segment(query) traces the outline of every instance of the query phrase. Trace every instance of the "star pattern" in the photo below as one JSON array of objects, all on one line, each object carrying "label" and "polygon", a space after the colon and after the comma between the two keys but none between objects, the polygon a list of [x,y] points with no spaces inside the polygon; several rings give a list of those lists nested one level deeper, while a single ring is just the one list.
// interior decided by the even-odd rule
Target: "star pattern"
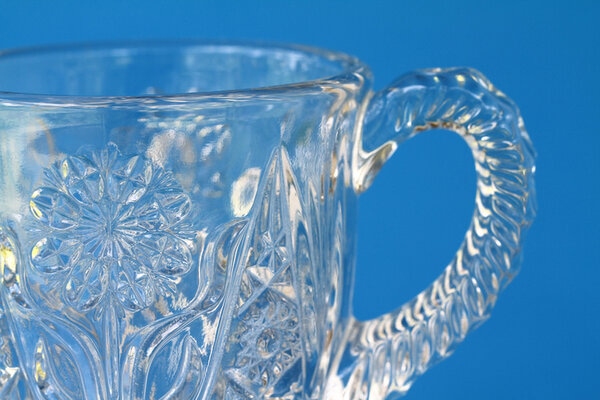
[{"label": "star pattern", "polygon": [[[226,394],[231,398],[263,398],[292,399],[302,391],[304,353],[301,322],[301,312],[302,306],[297,288],[296,270],[293,231],[288,214],[291,193],[284,190],[296,183],[284,149],[272,161],[268,170],[266,187],[255,207],[257,217],[249,257],[242,278],[237,308],[228,349],[231,358],[224,371]],[[298,199],[292,199],[298,205]]]},{"label": "star pattern", "polygon": [[68,157],[46,170],[45,185],[34,191],[30,201],[31,212],[42,235],[31,249],[31,262],[36,270],[49,276],[50,285],[62,287],[63,298],[70,304],[81,311],[95,310],[101,312],[108,303],[117,304],[121,310],[138,311],[147,307],[153,302],[156,295],[175,291],[175,278],[188,272],[192,265],[190,238],[185,229],[185,220],[191,210],[191,201],[170,173],[139,155],[123,156],[112,142],[101,152],[90,152]]}]

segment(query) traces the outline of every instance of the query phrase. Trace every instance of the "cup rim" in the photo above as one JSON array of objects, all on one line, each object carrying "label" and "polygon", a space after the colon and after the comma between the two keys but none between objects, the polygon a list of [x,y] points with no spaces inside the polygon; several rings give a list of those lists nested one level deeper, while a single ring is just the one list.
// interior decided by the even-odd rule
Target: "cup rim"
[{"label": "cup rim", "polygon": [[315,56],[340,65],[340,71],[334,75],[288,83],[248,88],[178,93],[132,95],[92,95],[50,94],[12,91],[0,89],[0,104],[7,101],[11,102],[44,105],[71,106],[107,106],[132,103],[190,103],[210,99],[218,100],[236,99],[236,100],[289,93],[305,92],[317,89],[319,92],[328,87],[337,87],[348,84],[362,84],[372,76],[368,66],[356,57],[345,53],[312,46],[289,43],[235,40],[175,39],[177,40],[143,40],[87,42],[43,45],[0,49],[0,63],[6,57],[42,53],[69,51],[110,50],[159,47],[171,46],[184,48],[197,46],[214,47],[266,50],[277,50],[302,53],[308,56]]}]

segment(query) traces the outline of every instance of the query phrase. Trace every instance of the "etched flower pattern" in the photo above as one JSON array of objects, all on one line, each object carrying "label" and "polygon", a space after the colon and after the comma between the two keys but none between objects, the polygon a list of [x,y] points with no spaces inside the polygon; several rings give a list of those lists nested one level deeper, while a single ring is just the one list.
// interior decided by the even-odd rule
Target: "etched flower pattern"
[{"label": "etched flower pattern", "polygon": [[69,156],[45,170],[45,185],[35,190],[30,199],[30,209],[39,226],[41,237],[31,249],[31,263],[36,270],[44,274],[65,274],[63,279],[56,277],[49,279],[51,285],[62,287],[61,294],[68,303],[80,311],[96,310],[101,313],[109,303],[119,311],[138,311],[149,306],[157,295],[165,295],[174,291],[178,279],[190,270],[192,263],[192,238],[191,231],[185,221],[191,209],[191,200],[171,174],[140,155],[123,156],[115,144],[110,143],[104,150]]}]

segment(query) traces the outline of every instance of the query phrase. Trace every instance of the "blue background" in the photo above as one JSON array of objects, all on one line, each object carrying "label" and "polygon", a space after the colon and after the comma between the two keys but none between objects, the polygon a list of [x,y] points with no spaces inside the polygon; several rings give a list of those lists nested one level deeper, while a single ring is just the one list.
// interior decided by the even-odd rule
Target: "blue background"
[{"label": "blue background", "polygon": [[[257,39],[302,43],[343,51],[356,55],[372,67],[378,90],[404,72],[421,67],[466,65],[476,67],[518,103],[539,154],[537,173],[539,215],[527,238],[523,270],[500,299],[490,321],[474,332],[450,359],[433,368],[415,384],[406,399],[600,399],[600,345],[600,230],[599,226],[600,152],[599,112],[600,1],[369,1],[364,0],[287,2],[283,1],[193,1],[107,0],[95,2],[65,1],[0,0],[0,48],[74,41],[150,38],[212,38]],[[392,309],[413,296],[438,275],[460,243],[472,211],[474,184],[471,155],[458,137],[440,132],[420,136],[401,147],[360,202],[359,247],[355,309],[357,316],[366,319]]]}]

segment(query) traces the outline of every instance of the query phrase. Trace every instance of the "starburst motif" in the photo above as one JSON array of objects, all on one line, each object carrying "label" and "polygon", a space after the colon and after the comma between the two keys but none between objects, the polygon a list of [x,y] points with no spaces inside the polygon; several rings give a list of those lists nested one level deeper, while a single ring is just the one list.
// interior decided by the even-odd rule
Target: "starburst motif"
[{"label": "starburst motif", "polygon": [[270,398],[286,393],[289,395],[298,389],[296,370],[292,375],[295,379],[286,379],[288,385],[283,388],[278,387],[279,383],[288,372],[301,367],[302,347],[301,349],[300,326],[295,304],[290,303],[274,291],[267,291],[259,301],[253,304],[243,316],[233,334],[233,342],[238,344],[239,349],[234,367],[225,372],[232,383],[247,393],[260,394]]},{"label": "starburst motif", "polygon": [[228,344],[222,384],[224,388],[223,397],[232,399],[253,398],[278,399],[292,399],[299,398],[303,389],[305,361],[305,344],[302,333],[304,323],[302,309],[311,305],[301,303],[304,299],[298,289],[299,265],[295,259],[299,243],[297,233],[289,219],[291,206],[298,205],[293,209],[294,217],[300,219],[303,214],[300,200],[297,196],[297,183],[286,152],[283,148],[272,160],[265,172],[266,182],[264,192],[259,195],[255,208],[254,231],[249,234],[251,246],[240,284],[238,303],[235,311],[236,319],[232,326]]},{"label": "starburst motif", "polygon": [[38,272],[55,275],[49,280],[53,286],[62,286],[63,299],[82,312],[94,309],[102,311],[108,301],[119,306],[121,310],[137,311],[149,306],[157,294],[163,295],[174,290],[177,278],[189,271],[192,264],[191,237],[184,221],[192,208],[190,199],[170,173],[140,155],[122,156],[115,144],[110,143],[104,150],[70,156],[45,171],[45,186],[38,188],[31,196],[30,207],[33,217],[37,220],[42,237],[31,249],[31,263]]}]

